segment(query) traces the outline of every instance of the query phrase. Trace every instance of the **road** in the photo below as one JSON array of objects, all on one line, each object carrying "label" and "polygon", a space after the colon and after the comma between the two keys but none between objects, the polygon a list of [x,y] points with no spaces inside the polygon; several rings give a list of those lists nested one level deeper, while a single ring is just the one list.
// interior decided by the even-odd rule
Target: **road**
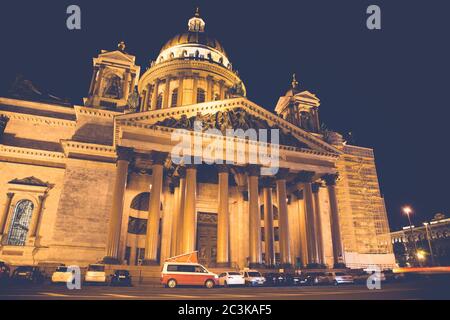
[{"label": "road", "polygon": [[64,286],[45,285],[36,287],[18,286],[0,288],[0,300],[318,300],[322,299],[369,300],[426,299],[450,299],[450,287],[447,281],[432,280],[408,281],[410,282],[382,284],[382,290],[370,290],[362,285],[311,287],[245,288],[216,288],[212,289],[196,288],[183,288],[169,289],[153,286],[142,286],[127,288],[117,287],[83,286],[81,290],[70,291]]}]

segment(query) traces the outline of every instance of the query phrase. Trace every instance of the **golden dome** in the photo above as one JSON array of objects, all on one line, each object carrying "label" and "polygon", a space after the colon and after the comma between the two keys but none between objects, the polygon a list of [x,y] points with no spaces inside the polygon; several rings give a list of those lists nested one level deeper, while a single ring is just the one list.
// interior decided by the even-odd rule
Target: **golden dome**
[{"label": "golden dome", "polygon": [[163,47],[160,52],[162,52],[170,48],[180,45],[192,44],[195,45],[195,44],[208,47],[214,49],[218,51],[224,55],[227,56],[227,55],[223,47],[219,41],[203,32],[193,32],[189,31],[184,33],[179,34],[170,39]]}]

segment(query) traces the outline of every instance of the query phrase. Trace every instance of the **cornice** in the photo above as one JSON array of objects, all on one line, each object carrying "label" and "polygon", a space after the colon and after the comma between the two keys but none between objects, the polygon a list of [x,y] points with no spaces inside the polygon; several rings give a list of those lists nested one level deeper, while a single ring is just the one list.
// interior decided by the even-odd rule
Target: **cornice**
[{"label": "cornice", "polygon": [[61,152],[56,152],[33,149],[17,147],[10,146],[0,145],[0,156],[4,157],[6,160],[11,159],[19,159],[40,161],[53,163],[61,165],[65,163],[65,155]]},{"label": "cornice", "polygon": [[148,78],[154,78],[163,77],[172,72],[178,72],[183,69],[185,69],[191,72],[195,72],[196,69],[214,73],[234,83],[237,79],[241,80],[239,76],[231,70],[219,65],[213,64],[207,61],[195,60],[190,60],[174,59],[156,65],[148,69],[142,76],[139,81],[139,83],[146,82]]},{"label": "cornice", "polygon": [[117,156],[116,151],[114,146],[101,145],[97,144],[87,143],[68,140],[62,140],[61,143],[64,151],[64,155],[69,158],[71,154],[78,154],[90,156],[97,156],[103,158],[108,158],[116,160]]},{"label": "cornice", "polygon": [[102,109],[98,109],[90,107],[78,106],[73,107],[76,109],[77,120],[79,115],[84,115],[94,117],[109,119],[113,119],[117,116],[122,115],[124,114],[122,112],[112,111]]},{"label": "cornice", "polygon": [[76,121],[72,120],[59,119],[57,118],[42,116],[28,114],[12,112],[10,111],[4,111],[0,110],[0,114],[6,115],[10,119],[23,121],[35,123],[39,123],[43,124],[60,126],[71,127],[76,127]]}]

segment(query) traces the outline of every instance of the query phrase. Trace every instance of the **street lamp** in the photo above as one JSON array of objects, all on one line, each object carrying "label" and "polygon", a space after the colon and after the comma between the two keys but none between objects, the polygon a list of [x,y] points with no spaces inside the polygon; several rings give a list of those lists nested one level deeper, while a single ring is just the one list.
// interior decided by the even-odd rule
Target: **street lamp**
[{"label": "street lamp", "polygon": [[417,245],[415,237],[414,230],[412,224],[410,215],[412,214],[412,209],[410,206],[406,206],[402,208],[404,214],[406,214],[408,218],[410,229],[414,244],[415,253],[414,258],[415,256],[415,260],[419,262],[419,266],[421,266],[421,261],[417,256],[418,252]]},{"label": "street lamp", "polygon": [[430,224],[428,222],[424,222],[426,223],[423,223],[425,227],[426,231],[427,238],[430,252],[432,265],[433,266],[437,265],[435,263],[433,251],[431,241],[431,234],[429,228]]}]

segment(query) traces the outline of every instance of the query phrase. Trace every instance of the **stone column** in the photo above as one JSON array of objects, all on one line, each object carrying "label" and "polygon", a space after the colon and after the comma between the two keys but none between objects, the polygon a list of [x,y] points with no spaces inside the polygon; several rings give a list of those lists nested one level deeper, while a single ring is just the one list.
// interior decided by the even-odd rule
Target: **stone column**
[{"label": "stone column", "polygon": [[217,241],[217,263],[218,267],[225,267],[229,266],[230,262],[229,257],[229,245],[230,241],[229,222],[230,218],[229,214],[229,168],[225,165],[218,166],[219,184],[219,189],[218,200],[219,204],[218,211],[218,218]]},{"label": "stone column", "polygon": [[165,109],[169,107],[170,88],[170,83],[171,79],[170,77],[167,77],[165,85],[163,101],[163,107],[161,108]]},{"label": "stone column", "polygon": [[220,100],[224,100],[225,98],[225,93],[224,82],[222,79],[219,83],[220,93]]},{"label": "stone column", "polygon": [[167,154],[161,153],[154,153],[152,156],[153,163],[152,168],[152,184],[149,203],[149,207],[146,238],[145,243],[145,252],[144,265],[155,265],[159,264],[158,259],[159,235],[160,231],[161,205],[161,199],[163,184],[164,163],[167,156]]},{"label": "stone column", "polygon": [[150,109],[151,109],[150,105],[151,103],[151,99],[152,89],[150,84],[148,84],[146,88],[146,95],[144,101],[143,110],[144,112],[149,110]]},{"label": "stone column", "polygon": [[329,175],[325,175],[323,178],[326,183],[328,189],[330,204],[330,215],[331,229],[333,249],[333,256],[335,265],[339,263],[345,263],[343,253],[343,249],[341,235],[339,218],[338,205],[335,187],[337,178],[337,174],[331,174]]},{"label": "stone column", "polygon": [[193,77],[193,87],[192,100],[192,104],[197,104],[197,97],[198,81],[198,77],[199,76],[195,75]]},{"label": "stone column", "polygon": [[177,254],[177,244],[180,239],[178,237],[178,227],[180,212],[180,180],[179,178],[173,181],[174,187],[174,207],[172,221],[171,242],[170,255],[172,256],[176,256]]},{"label": "stone column", "polygon": [[113,192],[111,216],[110,215],[109,231],[107,240],[106,253],[104,260],[105,263],[111,264],[115,264],[119,263],[119,251],[121,227],[124,201],[124,195],[126,187],[129,163],[133,154],[133,150],[129,148],[117,147],[118,156],[116,174]]},{"label": "stone column", "polygon": [[178,173],[180,177],[179,200],[179,211],[177,227],[178,228],[177,232],[177,236],[176,255],[178,255],[182,254],[183,250],[183,231],[184,215],[186,195],[186,170],[183,166],[178,169]]},{"label": "stone column", "polygon": [[321,219],[320,200],[319,195],[320,187],[320,183],[315,183],[313,184],[312,185],[312,189],[314,201],[315,222],[314,223],[316,227],[316,233],[317,249],[318,263],[324,264],[325,260],[323,242],[322,223]]},{"label": "stone column", "polygon": [[38,233],[38,229],[44,204],[47,194],[38,197],[39,200],[37,209],[36,210],[34,215],[33,216],[31,221],[29,231],[30,229],[30,237],[37,237]]},{"label": "stone column", "polygon": [[280,238],[279,242],[280,246],[280,254],[281,264],[292,264],[290,250],[289,222],[288,217],[287,203],[286,180],[289,170],[285,169],[280,169],[280,170],[276,177],[277,197],[278,206],[279,214],[279,224]]},{"label": "stone column", "polygon": [[197,171],[195,166],[191,165],[186,167],[186,187],[185,204],[183,224],[183,253],[189,253],[195,251],[196,245],[196,230],[197,226],[196,203],[196,189]]},{"label": "stone column", "polygon": [[301,262],[303,266],[306,266],[308,262],[308,253],[307,238],[306,215],[305,211],[304,190],[297,190],[295,193],[297,200],[299,219],[300,246],[300,250]]},{"label": "stone column", "polygon": [[264,232],[265,254],[265,262],[266,266],[271,266],[275,264],[275,255],[274,242],[275,244],[274,235],[274,223],[273,210],[272,191],[273,193],[272,185],[272,181],[268,178],[263,181],[263,186],[264,208]]},{"label": "stone column", "polygon": [[249,168],[248,173],[249,213],[249,235],[250,241],[250,266],[259,265],[262,263],[261,246],[261,224],[259,202],[259,194],[258,185],[259,181],[260,169],[258,166],[251,165]]},{"label": "stone column", "polygon": [[89,96],[91,96],[94,92],[94,88],[97,75],[97,74],[99,70],[98,66],[96,66],[93,68],[93,72],[91,81],[89,91]]},{"label": "stone column", "polygon": [[177,106],[182,106],[183,104],[184,85],[184,77],[181,73],[179,76],[178,97],[176,98],[178,99],[177,104]]},{"label": "stone column", "polygon": [[152,98],[151,106],[151,110],[156,110],[157,103],[159,90],[159,79],[156,79],[155,82],[153,89]]},{"label": "stone column", "polygon": [[316,232],[314,214],[314,204],[311,181],[314,174],[313,172],[307,172],[305,171],[300,174],[300,180],[303,184],[304,196],[306,225],[307,233],[308,263],[317,263],[317,253],[316,236]]},{"label": "stone column", "polygon": [[1,241],[1,237],[4,233],[7,219],[9,214],[12,201],[13,196],[14,198],[14,193],[7,193],[7,196],[5,205],[2,216],[0,216],[0,239]]},{"label": "stone column", "polygon": [[213,100],[213,78],[211,76],[207,76],[206,80],[207,82],[207,86],[206,101],[208,101],[208,102]]},{"label": "stone column", "polygon": [[130,70],[126,70],[124,74],[123,85],[123,100],[124,98],[126,102],[130,93],[130,85],[131,75]]},{"label": "stone column", "polygon": [[95,85],[94,94],[92,95],[99,95],[100,97],[101,93],[100,91],[102,80],[103,82],[103,74],[106,66],[102,65],[98,67],[99,69],[98,76],[97,76]]}]

